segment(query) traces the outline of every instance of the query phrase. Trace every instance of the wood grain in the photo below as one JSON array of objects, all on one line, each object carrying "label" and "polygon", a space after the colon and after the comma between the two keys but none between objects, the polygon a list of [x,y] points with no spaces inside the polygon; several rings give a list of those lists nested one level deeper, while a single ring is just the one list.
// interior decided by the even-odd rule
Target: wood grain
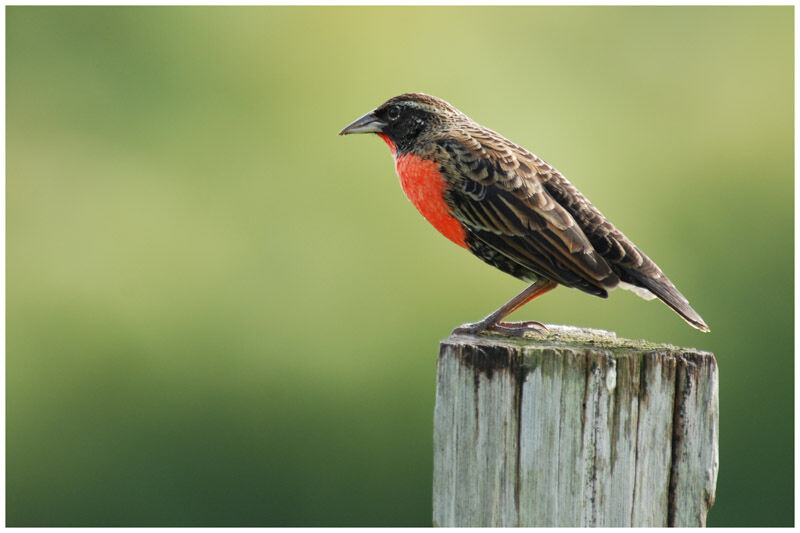
[{"label": "wood grain", "polygon": [[439,355],[434,430],[434,526],[704,526],[709,508],[713,505],[718,465],[718,394],[717,367],[713,354],[693,349],[616,338],[613,333],[562,326],[548,326],[551,333],[546,339],[519,340],[490,336],[456,335],[442,341]]}]

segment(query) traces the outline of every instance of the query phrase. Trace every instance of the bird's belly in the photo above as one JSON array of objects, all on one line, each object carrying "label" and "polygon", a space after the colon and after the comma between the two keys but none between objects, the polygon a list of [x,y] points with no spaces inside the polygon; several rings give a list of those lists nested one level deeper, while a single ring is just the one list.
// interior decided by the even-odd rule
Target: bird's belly
[{"label": "bird's belly", "polygon": [[447,185],[436,164],[432,161],[423,159],[413,154],[398,154],[395,160],[396,171],[399,177],[402,188],[408,198],[422,215],[429,222],[444,236],[461,247],[467,248],[465,243],[466,233],[461,223],[450,214],[449,209],[444,199],[444,195]]}]

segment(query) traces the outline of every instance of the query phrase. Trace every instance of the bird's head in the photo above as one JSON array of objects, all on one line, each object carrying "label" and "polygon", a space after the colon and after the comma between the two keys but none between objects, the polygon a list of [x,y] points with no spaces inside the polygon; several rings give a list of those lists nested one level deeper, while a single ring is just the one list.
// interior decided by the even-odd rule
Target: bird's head
[{"label": "bird's head", "polygon": [[377,133],[396,146],[401,152],[410,150],[415,144],[430,139],[449,124],[467,118],[462,113],[445,101],[436,97],[421,93],[407,93],[392,98],[346,127],[338,134],[343,135],[361,133]]}]

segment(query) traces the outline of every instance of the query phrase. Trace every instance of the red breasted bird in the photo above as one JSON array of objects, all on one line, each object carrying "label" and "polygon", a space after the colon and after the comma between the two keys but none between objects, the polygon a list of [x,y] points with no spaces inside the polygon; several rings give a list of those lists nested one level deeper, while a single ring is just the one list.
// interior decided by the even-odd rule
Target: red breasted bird
[{"label": "red breasted bird", "polygon": [[646,299],[659,298],[693,327],[705,332],[710,329],[664,273],[559,172],[543,160],[497,133],[478,124],[445,101],[422,93],[410,93],[394,97],[343,129],[339,134],[376,133],[389,145],[403,191],[421,214],[443,235],[487,263],[531,285],[483,320],[457,328],[455,332],[477,333],[486,330],[520,336],[529,331],[547,331],[539,322],[503,323],[502,319],[526,303],[561,284],[604,298],[616,287],[628,289]]}]

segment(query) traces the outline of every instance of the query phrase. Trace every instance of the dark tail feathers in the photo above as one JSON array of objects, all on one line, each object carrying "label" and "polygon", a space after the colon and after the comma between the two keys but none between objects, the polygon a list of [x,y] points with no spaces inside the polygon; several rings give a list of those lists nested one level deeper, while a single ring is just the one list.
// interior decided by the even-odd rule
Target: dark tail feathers
[{"label": "dark tail feathers", "polygon": [[659,278],[652,278],[638,272],[631,270],[627,270],[627,272],[633,280],[635,285],[643,287],[651,292],[682,317],[688,324],[697,329],[704,332],[709,332],[710,329],[699,314],[690,306],[688,301],[677,289],[665,275]]}]

